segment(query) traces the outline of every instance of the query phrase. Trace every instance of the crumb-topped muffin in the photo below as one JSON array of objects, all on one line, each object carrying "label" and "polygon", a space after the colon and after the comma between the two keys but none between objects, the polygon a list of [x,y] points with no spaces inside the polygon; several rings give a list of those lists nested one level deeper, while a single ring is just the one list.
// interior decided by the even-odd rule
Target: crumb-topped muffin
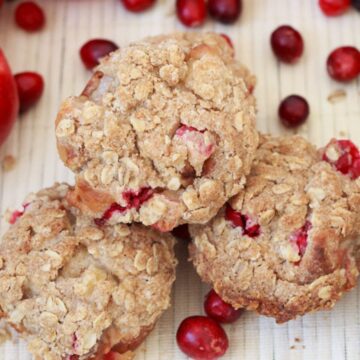
[{"label": "crumb-topped muffin", "polygon": [[355,239],[359,232],[358,228],[360,211],[360,180],[355,176],[357,159],[352,157],[352,143],[333,140],[325,149],[318,151],[304,139],[298,136],[276,138],[263,135],[244,192],[232,199],[208,225],[195,225],[189,227],[194,242],[190,245],[191,258],[201,278],[214,286],[215,291],[227,302],[237,308],[243,307],[275,318],[280,323],[314,310],[331,308],[344,292],[355,286],[358,275],[354,253]]},{"label": "crumb-topped muffin", "polygon": [[63,102],[56,120],[56,133],[59,153],[63,161],[76,175],[76,187],[69,200],[100,223],[121,223],[140,222],[148,226],[152,225],[161,231],[169,231],[181,223],[204,223],[210,220],[229,198],[240,192],[244,185],[258,142],[258,135],[255,128],[255,102],[252,93],[255,81],[247,69],[234,60],[232,49],[221,35],[214,34],[180,33],[167,36],[160,36],[146,39],[114,52],[102,61],[81,95],[69,98]]},{"label": "crumb-topped muffin", "polygon": [[174,241],[171,235],[161,234],[140,225],[128,225],[104,226],[100,229],[89,220],[70,207],[65,199],[70,187],[65,184],[57,184],[53,187],[29,196],[24,203],[24,212],[16,212],[10,220],[13,224],[4,236],[0,246],[0,315],[9,323],[28,341],[29,349],[37,360],[75,360],[94,359],[103,360],[102,356],[112,349],[120,353],[126,353],[133,350],[143,341],[165,309],[169,308],[171,287],[175,277],[176,262],[173,250]]}]

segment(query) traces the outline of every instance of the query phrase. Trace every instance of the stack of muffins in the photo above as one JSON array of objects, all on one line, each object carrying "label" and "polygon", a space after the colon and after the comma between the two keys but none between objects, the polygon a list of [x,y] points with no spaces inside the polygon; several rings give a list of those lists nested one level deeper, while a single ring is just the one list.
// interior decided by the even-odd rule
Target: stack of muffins
[{"label": "stack of muffins", "polygon": [[255,121],[254,76],[234,59],[233,50],[223,37],[215,34],[186,33],[148,38],[115,52],[101,62],[81,95],[64,100],[56,120],[56,134],[59,154],[64,163],[76,176],[75,185],[59,184],[31,195],[24,201],[24,210],[13,213],[10,227],[0,246],[0,315],[28,339],[30,350],[37,360],[71,360],[100,359],[112,349],[129,357],[150,331],[163,311],[169,306],[171,287],[175,279],[174,237],[169,233],[179,225],[188,224],[192,238],[190,249],[191,260],[202,279],[211,284],[221,297],[236,308],[254,310],[282,322],[311,311],[332,307],[344,292],[354,287],[358,276],[356,261],[358,226],[360,211],[360,155],[352,142],[332,140],[324,149],[317,150],[300,136],[274,137],[257,133]]}]

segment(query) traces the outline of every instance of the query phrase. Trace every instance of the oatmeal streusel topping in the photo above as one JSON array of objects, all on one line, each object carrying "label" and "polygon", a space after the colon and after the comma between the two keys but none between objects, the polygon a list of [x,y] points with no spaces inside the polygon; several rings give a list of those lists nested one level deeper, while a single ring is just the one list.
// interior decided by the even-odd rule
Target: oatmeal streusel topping
[{"label": "oatmeal streusel topping", "polygon": [[321,156],[314,147],[302,138],[297,136],[278,138],[263,135],[247,182],[245,191],[232,199],[208,225],[191,225],[190,230],[194,240],[190,247],[192,259],[198,272],[204,280],[213,284],[215,289],[224,300],[236,307],[245,307],[273,317],[282,322],[316,309],[331,308],[343,292],[355,286],[358,273],[355,264],[354,251],[355,239],[359,233],[358,226],[360,211],[360,181],[338,171],[326,161],[321,161]]},{"label": "oatmeal streusel topping", "polygon": [[65,199],[70,187],[64,184],[56,185],[32,195],[25,202],[26,206],[23,214],[18,217],[5,235],[0,246],[0,315],[28,340],[30,350],[37,360],[99,359],[115,345],[122,352],[131,351],[146,337],[163,311],[169,306],[171,287],[175,277],[174,239],[169,235],[157,233],[140,225],[129,225],[104,226],[100,229],[90,220],[71,208]]},{"label": "oatmeal streusel topping", "polygon": [[[181,223],[206,223],[228,199],[242,190],[259,139],[255,127],[255,102],[252,93],[255,81],[249,71],[234,60],[233,50],[220,35],[187,33],[156,37],[132,44],[113,53],[102,61],[81,96],[71,97],[63,102],[56,121],[56,132],[60,156],[66,165],[77,174],[77,186],[71,202],[98,219],[115,203],[124,208],[106,220],[111,223],[141,222],[146,225],[153,225],[161,231],[168,231]],[[144,189],[151,189],[151,195],[134,207],[128,200],[128,193],[135,197]]]}]

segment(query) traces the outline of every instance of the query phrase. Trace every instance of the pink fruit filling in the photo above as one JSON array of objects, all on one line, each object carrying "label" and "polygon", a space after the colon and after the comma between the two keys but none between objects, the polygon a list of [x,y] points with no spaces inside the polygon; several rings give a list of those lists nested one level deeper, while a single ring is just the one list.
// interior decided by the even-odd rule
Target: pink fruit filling
[{"label": "pink fruit filling", "polygon": [[255,222],[247,215],[245,215],[240,212],[235,211],[230,205],[226,206],[225,216],[226,220],[230,221],[233,225],[235,227],[241,227],[242,229],[243,235],[246,235],[252,238],[258,237],[260,234],[260,225]]},{"label": "pink fruit filling", "polygon": [[23,209],[22,211],[16,210],[12,213],[10,218],[9,221],[10,225],[15,224],[15,223],[18,219],[19,218],[25,213],[26,209],[29,205],[30,204],[25,204],[23,205]]},{"label": "pink fruit filling", "polygon": [[307,247],[308,241],[308,233],[311,229],[312,228],[312,224],[308,221],[306,221],[304,225],[299,229],[294,232],[290,237],[290,242],[294,244],[297,248],[298,250],[298,254],[302,257],[305,253]]},{"label": "pink fruit filling", "polygon": [[360,154],[358,148],[349,140],[332,140],[326,147],[323,156],[323,160],[328,162],[334,166],[337,170],[344,174],[349,175],[353,179],[357,179],[360,175]]},{"label": "pink fruit filling", "polygon": [[123,206],[117,203],[113,203],[104,213],[101,218],[94,219],[95,224],[99,226],[103,226],[115,213],[123,213],[128,210],[134,208],[138,211],[141,205],[152,197],[154,193],[153,189],[146,187],[141,189],[137,191],[130,190],[126,191],[122,194],[123,199],[125,200],[126,206]]},{"label": "pink fruit filling", "polygon": [[188,147],[190,152],[196,152],[200,155],[206,159],[210,157],[215,150],[214,144],[210,143],[206,144],[205,141],[204,132],[207,130],[199,130],[195,128],[190,126],[183,125],[176,131],[175,135],[181,138],[185,143]]}]

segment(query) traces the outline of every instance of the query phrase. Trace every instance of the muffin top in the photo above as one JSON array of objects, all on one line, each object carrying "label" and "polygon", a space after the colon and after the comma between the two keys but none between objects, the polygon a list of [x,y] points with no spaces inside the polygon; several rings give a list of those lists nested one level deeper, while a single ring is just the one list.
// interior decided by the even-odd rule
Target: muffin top
[{"label": "muffin top", "polygon": [[222,298],[236,307],[245,307],[276,318],[279,323],[317,309],[331,307],[344,291],[355,286],[358,274],[354,254],[360,211],[360,180],[354,177],[351,172],[339,171],[342,155],[351,156],[340,152],[339,142],[333,140],[324,150],[318,151],[304,139],[298,136],[276,138],[262,135],[245,190],[230,201],[209,224],[189,226],[194,242],[190,247],[192,259],[199,274],[206,281],[211,283]]},{"label": "muffin top", "polygon": [[0,315],[28,340],[30,350],[37,360],[68,360],[99,359],[115,346],[120,353],[132,350],[146,337],[163,311],[169,306],[171,287],[175,277],[176,262],[173,251],[174,239],[169,235],[157,233],[140,225],[124,225],[96,227],[90,220],[82,216],[66,202],[66,195],[71,188],[65,184],[57,184],[52,187],[31,195],[24,202],[24,212],[16,212],[12,219],[13,224],[4,236],[0,246]]},{"label": "muffin top", "polygon": [[77,184],[71,202],[93,217],[112,223],[140,222],[146,225],[152,225],[162,231],[168,231],[181,223],[204,223],[211,219],[228,199],[241,191],[250,168],[258,142],[258,135],[255,128],[254,78],[244,67],[234,60],[233,50],[222,36],[215,34],[180,33],[167,36],[160,36],[146,39],[114,52],[103,60],[80,96],[71,97],[64,101],[56,119],[56,131],[59,153],[66,166],[75,172]]}]

